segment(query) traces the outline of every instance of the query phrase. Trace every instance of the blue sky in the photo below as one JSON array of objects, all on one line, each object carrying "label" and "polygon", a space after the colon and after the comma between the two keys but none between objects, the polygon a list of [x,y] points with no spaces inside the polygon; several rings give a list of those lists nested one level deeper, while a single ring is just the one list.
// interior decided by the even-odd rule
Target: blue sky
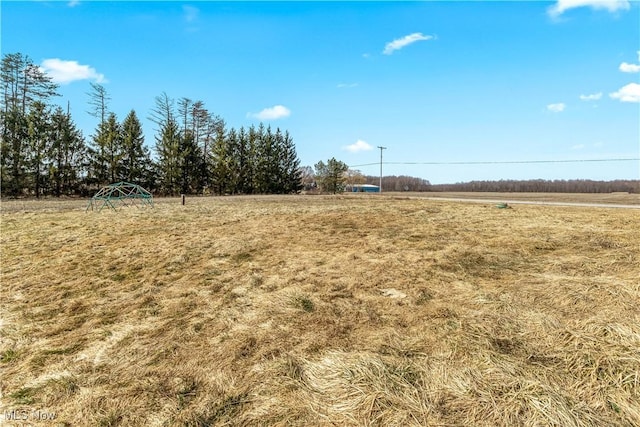
[{"label": "blue sky", "polygon": [[72,116],[87,138],[95,131],[96,119],[87,114],[90,82],[103,83],[111,98],[110,108],[121,121],[132,108],[143,121],[146,143],[153,148],[155,128],[147,119],[156,97],[165,91],[170,97],[200,100],[233,127],[262,123],[290,131],[303,166],[334,157],[356,167],[366,174],[378,175],[380,152],[376,147],[384,145],[384,173],[418,176],[437,183],[490,179],[640,179],[640,161],[609,162],[486,164],[427,164],[430,163],[591,160],[640,157],[640,3],[626,0],[562,0],[553,2],[267,2],[217,2],[1,1],[1,53],[21,52],[43,67],[61,86],[57,103],[71,106]]}]

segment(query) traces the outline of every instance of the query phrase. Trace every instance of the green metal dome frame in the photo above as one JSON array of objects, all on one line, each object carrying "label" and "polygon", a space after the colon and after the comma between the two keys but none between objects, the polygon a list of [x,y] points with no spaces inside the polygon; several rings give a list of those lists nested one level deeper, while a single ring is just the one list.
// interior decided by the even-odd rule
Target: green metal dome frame
[{"label": "green metal dome frame", "polygon": [[130,206],[144,206],[148,205],[153,207],[153,197],[151,193],[138,185],[122,181],[102,187],[90,200],[85,211],[92,210],[96,210],[101,211],[104,207],[108,207],[117,211],[117,207]]}]

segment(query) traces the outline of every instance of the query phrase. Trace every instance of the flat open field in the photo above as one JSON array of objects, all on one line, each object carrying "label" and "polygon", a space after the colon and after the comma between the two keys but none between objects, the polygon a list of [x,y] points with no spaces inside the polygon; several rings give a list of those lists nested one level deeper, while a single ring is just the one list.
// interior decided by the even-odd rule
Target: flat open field
[{"label": "flat open field", "polygon": [[[34,425],[105,426],[309,425],[486,426],[632,426],[640,424],[640,210],[522,205],[498,210],[493,203],[466,204],[413,197],[354,195],[342,196],[237,197],[188,199],[185,207],[176,199],[159,200],[155,207],[84,213],[85,202],[2,202],[1,220],[0,353],[0,424],[12,425],[8,418],[21,415]],[[55,414],[55,423],[35,419]]]}]

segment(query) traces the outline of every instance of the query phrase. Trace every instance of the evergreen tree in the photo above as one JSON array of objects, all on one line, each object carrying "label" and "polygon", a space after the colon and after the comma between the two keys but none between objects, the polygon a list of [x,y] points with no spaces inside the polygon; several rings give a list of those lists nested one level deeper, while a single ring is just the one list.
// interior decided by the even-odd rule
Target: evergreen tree
[{"label": "evergreen tree", "polygon": [[181,194],[187,194],[200,193],[202,189],[201,164],[203,160],[202,155],[197,145],[193,133],[189,130],[181,132],[180,139],[180,145],[179,149],[180,159],[180,172],[181,176],[180,185]]},{"label": "evergreen tree", "polygon": [[173,118],[169,117],[167,122],[163,123],[159,133],[156,137],[156,151],[158,158],[157,171],[160,182],[159,185],[160,189],[164,194],[173,195],[179,194],[181,181],[181,154],[180,156],[181,140],[179,126]]},{"label": "evergreen tree", "polygon": [[29,150],[26,143],[28,138],[28,128],[27,117],[18,109],[13,108],[8,111],[2,111],[2,131],[1,154],[0,165],[2,169],[2,194],[9,194],[14,196],[18,196],[26,186],[28,154]]},{"label": "evergreen tree", "polygon": [[179,194],[182,188],[182,178],[183,156],[180,150],[183,148],[182,134],[175,111],[173,99],[164,92],[155,98],[155,106],[151,113],[150,119],[158,126],[155,149],[157,156],[157,162],[155,170],[155,174],[158,180],[158,187],[160,191],[166,194],[174,195]]},{"label": "evergreen tree", "polygon": [[54,192],[57,197],[63,194],[69,194],[79,191],[79,181],[83,166],[83,162],[86,155],[86,146],[82,133],[78,130],[73,122],[69,113],[65,113],[59,106],[54,112],[51,118],[51,144],[49,156],[51,165],[49,169],[50,179],[54,186]]},{"label": "evergreen tree", "polygon": [[257,134],[255,152],[255,163],[254,186],[257,193],[264,194],[273,193],[272,189],[274,185],[274,160],[276,156],[274,144],[274,136],[270,127],[265,128],[261,122],[257,130]]},{"label": "evergreen tree", "polygon": [[121,181],[124,176],[123,170],[121,162],[125,154],[123,148],[123,137],[121,125],[117,120],[115,113],[110,113],[105,124],[106,134],[106,152],[108,164],[108,174],[111,182]]},{"label": "evergreen tree", "polygon": [[287,194],[300,192],[302,186],[302,176],[300,168],[300,161],[297,155],[293,140],[286,130],[281,141],[280,156],[281,187],[279,192]]},{"label": "evergreen tree", "polygon": [[193,103],[191,110],[191,129],[195,143],[199,149],[201,157],[199,176],[200,187],[207,190],[211,184],[212,152],[212,147],[216,132],[217,124],[221,119],[217,117],[212,116],[204,106],[203,101],[197,101]]},{"label": "evergreen tree", "polygon": [[250,144],[249,135],[242,126],[237,134],[237,140],[235,146],[236,147],[235,154],[237,158],[238,177],[237,182],[237,192],[241,194],[250,194],[253,192],[252,183],[252,165],[253,161]]},{"label": "evergreen tree", "polygon": [[334,194],[343,192],[345,188],[345,183],[346,179],[345,174],[349,167],[344,163],[333,158],[331,158],[326,164],[320,160],[315,166],[315,173],[318,183],[323,191]]},{"label": "evergreen tree", "polygon": [[38,137],[29,134],[29,127],[27,117],[30,109],[37,100],[46,104],[49,98],[57,95],[57,86],[30,58],[19,53],[4,54],[0,68],[0,84],[2,91],[0,118],[0,132],[2,139],[0,146],[0,165],[2,181],[2,191],[17,196],[27,188],[27,171],[29,167],[29,159],[33,159],[28,141]]},{"label": "evergreen tree", "polygon": [[211,161],[212,159],[211,175],[213,191],[217,194],[222,195],[230,192],[232,184],[230,177],[230,168],[229,164],[230,160],[231,152],[228,142],[227,134],[224,121],[220,121],[217,126],[215,139],[213,143]]},{"label": "evergreen tree", "polygon": [[141,185],[147,181],[150,170],[151,162],[149,150],[144,146],[144,137],[141,124],[134,110],[131,110],[125,119],[122,124],[122,139],[123,151],[121,168],[123,180],[129,182]]},{"label": "evergreen tree", "polygon": [[124,173],[121,162],[124,156],[123,143],[123,136],[121,126],[118,122],[115,113],[109,113],[108,117],[105,122],[99,124],[96,133],[93,137],[93,143],[89,151],[91,159],[91,177],[90,182],[100,185],[116,182],[123,179]]},{"label": "evergreen tree", "polygon": [[46,178],[43,174],[44,170],[44,163],[47,157],[50,141],[50,112],[46,105],[41,101],[37,101],[33,103],[27,118],[28,128],[29,163],[30,175],[32,176],[33,190],[38,199],[43,192],[43,183]]},{"label": "evergreen tree", "polygon": [[248,157],[246,175],[246,194],[253,194],[259,192],[259,189],[257,185],[257,172],[259,161],[259,154],[260,138],[259,129],[257,129],[252,125],[246,134],[247,143],[246,141],[247,159]]}]

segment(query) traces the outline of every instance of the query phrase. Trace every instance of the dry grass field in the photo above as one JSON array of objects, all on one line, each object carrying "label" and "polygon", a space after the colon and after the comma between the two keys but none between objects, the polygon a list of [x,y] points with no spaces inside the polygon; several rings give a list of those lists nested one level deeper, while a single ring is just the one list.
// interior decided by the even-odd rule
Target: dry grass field
[{"label": "dry grass field", "polygon": [[519,193],[474,192],[427,192],[423,193],[413,193],[418,196],[425,197],[469,199],[502,200],[509,200],[526,202],[541,203],[598,204],[610,204],[640,206],[640,194],[634,193],[527,193],[523,192]]},{"label": "dry grass field", "polygon": [[[190,199],[182,207],[177,199],[167,199],[150,208],[85,213],[81,202],[3,202],[1,215],[0,358],[0,425],[25,425],[7,419],[18,414],[34,425],[102,426],[314,425],[413,426],[640,426],[640,210],[522,205],[500,210],[493,204],[468,204],[398,196],[344,196],[237,197]],[[35,419],[43,414],[55,414],[54,422]]]}]

